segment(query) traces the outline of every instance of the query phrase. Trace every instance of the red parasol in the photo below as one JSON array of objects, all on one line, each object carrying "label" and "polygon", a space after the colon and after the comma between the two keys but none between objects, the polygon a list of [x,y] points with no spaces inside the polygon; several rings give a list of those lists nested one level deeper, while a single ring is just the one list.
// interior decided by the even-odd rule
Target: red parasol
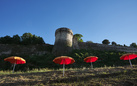
[{"label": "red parasol", "polygon": [[91,63],[91,68],[93,68],[92,62],[96,62],[94,61],[98,60],[98,57],[94,56],[89,56],[85,58],[84,61],[88,63]]},{"label": "red parasol", "polygon": [[8,61],[12,64],[14,64],[13,71],[13,73],[16,65],[17,64],[25,64],[26,62],[23,58],[16,56],[10,56],[12,57],[5,58],[4,61]]},{"label": "red parasol", "polygon": [[137,54],[127,53],[129,54],[125,54],[120,57],[120,60],[129,60],[130,66],[131,64],[131,66],[133,69],[132,64],[130,60],[135,59],[137,56]]},{"label": "red parasol", "polygon": [[57,64],[63,65],[63,75],[64,77],[64,73],[65,65],[72,64],[76,61],[72,58],[67,56],[59,56],[61,57],[57,57],[52,61],[55,62]]}]

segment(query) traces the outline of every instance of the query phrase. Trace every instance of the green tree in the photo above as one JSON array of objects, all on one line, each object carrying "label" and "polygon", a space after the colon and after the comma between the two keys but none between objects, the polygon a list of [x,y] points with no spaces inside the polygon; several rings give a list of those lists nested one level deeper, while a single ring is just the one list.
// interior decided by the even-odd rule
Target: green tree
[{"label": "green tree", "polygon": [[132,43],[131,45],[130,43],[130,47],[132,47],[136,48],[137,47],[136,43]]},{"label": "green tree", "polygon": [[101,42],[104,44],[108,44],[106,45],[110,44],[109,40],[105,39]]},{"label": "green tree", "polygon": [[126,47],[128,46],[124,44],[123,46]]},{"label": "green tree", "polygon": [[0,44],[3,44],[3,38],[5,37],[0,37]]},{"label": "green tree", "polygon": [[117,43],[113,41],[112,44],[113,45],[117,45]]},{"label": "green tree", "polygon": [[34,34],[32,38],[33,42],[32,44],[44,44],[45,43],[42,37],[40,37],[35,35]]},{"label": "green tree", "polygon": [[45,43],[42,37],[38,37],[37,40],[37,44],[45,44]]},{"label": "green tree", "polygon": [[0,44],[22,44],[26,45],[31,44],[45,44],[45,43],[42,37],[36,36],[37,35],[33,35],[30,33],[24,33],[21,37],[18,35],[13,35],[13,37],[8,36],[8,35],[4,37],[0,37]]},{"label": "green tree", "polygon": [[74,37],[76,37],[78,41],[79,42],[83,42],[83,40],[84,39],[80,38],[84,36],[80,34],[74,34]]},{"label": "green tree", "polygon": [[3,44],[11,44],[12,42],[12,37],[11,37],[7,35],[5,37],[1,37],[0,39],[0,43]]},{"label": "green tree", "polygon": [[39,37],[35,35],[33,35],[30,33],[25,33],[21,36],[22,40],[22,44],[28,45],[26,44],[44,44],[45,43],[42,37]]},{"label": "green tree", "polygon": [[21,36],[22,40],[22,44],[26,44],[24,45],[28,44],[32,44],[32,40],[33,36],[31,33],[25,33]]},{"label": "green tree", "polygon": [[21,36],[22,40],[28,39],[33,37],[34,36],[30,33],[25,33]]},{"label": "green tree", "polygon": [[13,35],[13,43],[16,44],[20,44],[21,40],[19,35]]}]

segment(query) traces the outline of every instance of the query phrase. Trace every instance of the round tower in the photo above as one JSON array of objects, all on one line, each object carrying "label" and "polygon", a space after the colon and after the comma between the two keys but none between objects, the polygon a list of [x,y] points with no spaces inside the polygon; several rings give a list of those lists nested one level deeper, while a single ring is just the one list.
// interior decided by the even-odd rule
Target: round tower
[{"label": "round tower", "polygon": [[56,30],[55,35],[55,41],[54,46],[52,52],[53,54],[57,56],[66,54],[67,53],[71,51],[72,49],[72,44],[73,34],[72,30],[71,30],[67,28],[60,28]]}]

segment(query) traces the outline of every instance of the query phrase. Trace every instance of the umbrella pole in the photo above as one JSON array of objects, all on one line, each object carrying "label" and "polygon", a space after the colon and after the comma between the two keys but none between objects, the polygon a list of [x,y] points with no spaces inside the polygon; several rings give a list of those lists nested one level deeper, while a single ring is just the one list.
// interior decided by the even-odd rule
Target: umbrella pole
[{"label": "umbrella pole", "polygon": [[64,76],[65,64],[64,62],[63,65],[63,76]]},{"label": "umbrella pole", "polygon": [[93,67],[91,59],[90,58],[91,65],[91,69],[93,69]]},{"label": "umbrella pole", "polygon": [[91,61],[91,69],[93,69],[93,66]]},{"label": "umbrella pole", "polygon": [[129,61],[131,68],[133,68],[130,58]]},{"label": "umbrella pole", "polygon": [[13,69],[13,74],[14,72],[14,71],[16,64],[14,64]]},{"label": "umbrella pole", "polygon": [[128,55],[129,62],[132,69],[133,67],[131,61]]}]

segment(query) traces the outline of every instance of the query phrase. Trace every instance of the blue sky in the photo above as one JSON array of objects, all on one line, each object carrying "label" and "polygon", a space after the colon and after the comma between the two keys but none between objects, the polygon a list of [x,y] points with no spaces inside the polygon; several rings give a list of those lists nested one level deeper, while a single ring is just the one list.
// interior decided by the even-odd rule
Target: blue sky
[{"label": "blue sky", "polygon": [[46,43],[50,44],[54,44],[55,38],[55,30],[61,27],[66,27],[72,30],[74,35],[75,34],[81,34],[83,35],[82,40],[83,38],[84,42],[88,41],[92,41],[95,43],[102,43],[103,39],[107,39],[111,42],[114,41],[118,44],[124,45],[125,44],[129,46],[133,42],[137,43],[137,0],[0,0],[0,37],[3,37],[7,35],[12,36],[17,34],[21,37],[23,33],[29,32],[38,36],[42,37]]}]

